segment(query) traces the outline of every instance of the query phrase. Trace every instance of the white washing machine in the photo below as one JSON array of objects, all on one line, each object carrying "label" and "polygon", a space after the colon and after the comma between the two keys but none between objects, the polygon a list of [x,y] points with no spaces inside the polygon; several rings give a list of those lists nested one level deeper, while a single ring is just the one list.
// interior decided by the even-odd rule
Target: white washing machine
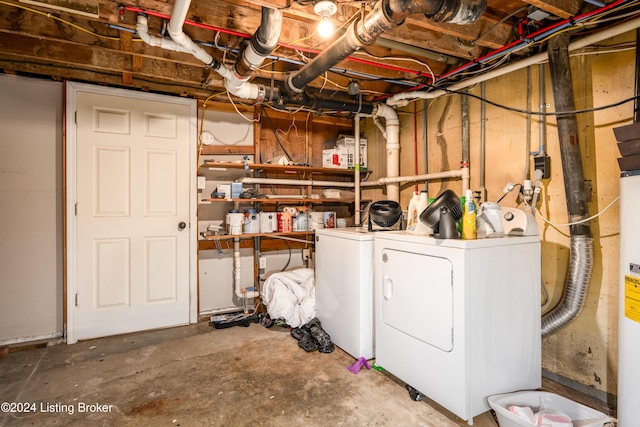
[{"label": "white washing machine", "polygon": [[315,256],[316,286],[316,317],[321,321],[323,328],[330,335],[332,342],[346,352],[356,358],[364,357],[371,360],[374,356],[373,280],[374,275],[373,258],[374,232],[368,232],[362,228],[350,227],[352,228],[321,229],[316,230]]},{"label": "white washing machine", "polygon": [[413,235],[402,232],[375,233],[375,319],[376,363],[417,391],[441,405],[470,424],[475,416],[490,409],[486,398],[491,395],[541,387],[540,241],[538,236],[467,240],[451,239],[445,240]]}]

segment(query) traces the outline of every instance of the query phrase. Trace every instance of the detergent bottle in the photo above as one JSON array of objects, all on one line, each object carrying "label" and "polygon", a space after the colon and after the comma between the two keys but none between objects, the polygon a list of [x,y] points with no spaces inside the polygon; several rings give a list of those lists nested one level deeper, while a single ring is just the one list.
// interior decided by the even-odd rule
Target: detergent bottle
[{"label": "detergent bottle", "polygon": [[420,215],[428,206],[428,194],[426,190],[422,190],[418,197],[418,201],[416,207],[417,214],[416,223],[415,227],[414,234],[423,235],[429,235],[433,234],[433,230],[421,221],[420,220]]},{"label": "detergent bottle", "polygon": [[465,193],[465,199],[462,220],[462,239],[470,240],[471,239],[476,239],[477,235],[476,228],[476,211],[472,193],[469,188]]},{"label": "detergent bottle", "polygon": [[418,205],[419,201],[420,193],[416,191],[413,194],[408,206],[407,215],[407,231],[412,233],[416,231],[417,224],[420,222],[419,217],[420,212],[418,212]]}]

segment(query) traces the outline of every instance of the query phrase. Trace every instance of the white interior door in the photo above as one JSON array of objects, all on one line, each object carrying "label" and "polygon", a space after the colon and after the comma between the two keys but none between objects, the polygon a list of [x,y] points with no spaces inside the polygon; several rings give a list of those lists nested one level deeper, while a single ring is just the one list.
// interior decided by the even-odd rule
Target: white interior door
[{"label": "white interior door", "polygon": [[[193,222],[190,208],[192,191],[190,181],[190,147],[194,134],[192,126],[195,103],[175,102],[173,97],[145,96],[135,93],[125,96],[124,91],[101,93],[75,91],[75,219],[76,231],[75,272],[75,323],[77,340],[185,324],[190,322],[192,236],[189,224]],[[71,343],[74,337],[70,330]]]}]

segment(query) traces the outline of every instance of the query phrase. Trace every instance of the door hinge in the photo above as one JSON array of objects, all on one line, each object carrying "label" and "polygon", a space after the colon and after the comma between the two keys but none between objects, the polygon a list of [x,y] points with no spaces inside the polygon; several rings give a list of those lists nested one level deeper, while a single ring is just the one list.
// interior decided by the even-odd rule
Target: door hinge
[{"label": "door hinge", "polygon": [[77,308],[78,304],[78,295],[76,292],[75,297],[75,305]]},{"label": "door hinge", "polygon": [[79,215],[78,214],[78,205],[79,204],[75,203],[74,208],[75,216]]},{"label": "door hinge", "polygon": [[77,111],[75,111],[74,114],[74,122],[77,126]]}]

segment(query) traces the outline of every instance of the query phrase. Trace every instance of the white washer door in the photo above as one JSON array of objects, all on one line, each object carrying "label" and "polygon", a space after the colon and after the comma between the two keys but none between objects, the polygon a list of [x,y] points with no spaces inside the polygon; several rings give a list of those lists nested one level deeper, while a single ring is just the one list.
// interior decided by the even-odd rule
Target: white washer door
[{"label": "white washer door", "polygon": [[453,298],[452,265],[449,259],[385,248],[381,253],[381,272],[382,288],[380,305],[382,321],[387,325],[403,333],[446,352],[453,350]]}]

